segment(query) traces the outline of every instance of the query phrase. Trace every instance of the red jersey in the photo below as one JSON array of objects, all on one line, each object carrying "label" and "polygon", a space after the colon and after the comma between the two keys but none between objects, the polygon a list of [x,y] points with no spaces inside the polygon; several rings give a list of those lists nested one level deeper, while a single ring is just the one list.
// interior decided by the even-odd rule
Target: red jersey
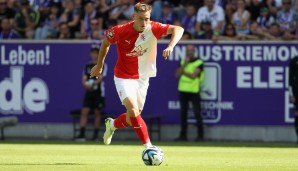
[{"label": "red jersey", "polygon": [[166,35],[169,25],[167,25],[151,21],[151,22],[143,32],[139,33],[133,29],[133,21],[125,24],[113,27],[106,31],[106,39],[111,43],[116,43],[117,45],[118,59],[114,71],[115,76],[119,78],[136,79],[143,76],[148,77],[156,77],[156,65],[157,45],[157,41],[162,35]]}]

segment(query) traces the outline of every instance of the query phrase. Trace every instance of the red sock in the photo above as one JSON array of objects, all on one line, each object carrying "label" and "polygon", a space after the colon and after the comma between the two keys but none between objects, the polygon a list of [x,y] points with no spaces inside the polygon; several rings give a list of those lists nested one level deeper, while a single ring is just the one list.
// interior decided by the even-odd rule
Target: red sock
[{"label": "red sock", "polygon": [[142,118],[141,115],[139,115],[135,117],[130,117],[131,124],[142,143],[145,144],[150,141],[148,134],[147,128],[146,124]]},{"label": "red sock", "polygon": [[117,128],[125,128],[129,126],[129,125],[126,121],[126,113],[124,113],[119,116],[114,121],[114,127]]}]

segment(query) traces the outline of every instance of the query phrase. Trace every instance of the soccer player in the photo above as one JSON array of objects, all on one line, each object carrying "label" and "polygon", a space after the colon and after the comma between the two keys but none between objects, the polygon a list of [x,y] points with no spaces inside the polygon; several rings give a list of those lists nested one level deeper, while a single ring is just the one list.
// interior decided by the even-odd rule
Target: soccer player
[{"label": "soccer player", "polygon": [[298,142],[298,56],[296,56],[292,59],[291,59],[289,67],[289,87],[291,99],[291,101],[294,105],[295,107],[295,127],[297,138],[297,144]]},{"label": "soccer player", "polygon": [[152,146],[149,138],[146,124],[140,115],[144,105],[150,77],[156,77],[156,65],[157,45],[157,41],[162,35],[172,34],[170,41],[166,49],[164,49],[162,54],[165,59],[170,56],[174,47],[178,42],[182,36],[184,29],[179,26],[162,24],[157,22],[150,21],[151,6],[143,3],[138,3],[134,6],[133,21],[125,24],[116,26],[106,31],[106,36],[101,45],[98,61],[97,65],[92,68],[90,77],[97,77],[101,74],[105,58],[112,43],[116,43],[117,45],[118,59],[114,71],[114,80],[118,94],[122,103],[126,109],[126,113],[121,114],[118,118],[114,119],[110,118],[106,119],[106,130],[103,137],[103,140],[106,145],[110,144],[115,130],[121,128],[132,126],[145,148]]}]

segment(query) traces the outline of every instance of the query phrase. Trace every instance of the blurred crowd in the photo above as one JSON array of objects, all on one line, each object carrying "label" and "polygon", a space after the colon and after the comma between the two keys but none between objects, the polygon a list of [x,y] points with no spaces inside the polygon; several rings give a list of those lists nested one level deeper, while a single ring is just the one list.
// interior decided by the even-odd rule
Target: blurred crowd
[{"label": "blurred crowd", "polygon": [[171,1],[159,0],[0,0],[0,39],[86,39],[99,40],[104,38],[105,30],[116,25],[125,23],[130,21],[134,10],[134,4],[138,2],[143,2],[151,4],[153,8],[151,15],[152,20],[167,24],[180,25],[185,29],[183,39],[211,39],[215,41],[220,40],[298,40],[298,0],[196,0],[175,0]]}]

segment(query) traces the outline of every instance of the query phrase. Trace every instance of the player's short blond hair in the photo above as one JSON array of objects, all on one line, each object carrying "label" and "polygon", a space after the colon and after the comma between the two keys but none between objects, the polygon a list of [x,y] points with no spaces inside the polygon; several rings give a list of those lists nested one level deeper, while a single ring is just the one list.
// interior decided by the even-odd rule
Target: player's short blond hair
[{"label": "player's short blond hair", "polygon": [[144,12],[151,11],[152,10],[152,6],[144,3],[139,3],[141,2],[137,3],[134,7],[134,12]]}]

